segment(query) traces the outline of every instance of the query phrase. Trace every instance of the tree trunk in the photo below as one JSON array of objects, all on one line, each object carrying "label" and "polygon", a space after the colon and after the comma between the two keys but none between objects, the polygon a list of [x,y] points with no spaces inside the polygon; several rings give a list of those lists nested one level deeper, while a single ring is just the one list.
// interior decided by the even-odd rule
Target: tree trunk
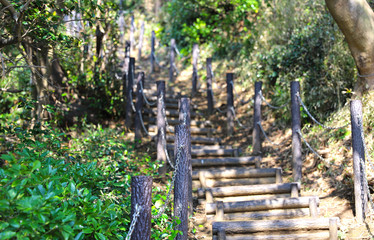
[{"label": "tree trunk", "polygon": [[365,92],[374,90],[374,13],[370,6],[366,0],[325,0],[327,6],[331,14],[341,30],[345,37],[349,46],[352,55],[359,73],[358,81],[355,86],[355,91],[359,96]]}]

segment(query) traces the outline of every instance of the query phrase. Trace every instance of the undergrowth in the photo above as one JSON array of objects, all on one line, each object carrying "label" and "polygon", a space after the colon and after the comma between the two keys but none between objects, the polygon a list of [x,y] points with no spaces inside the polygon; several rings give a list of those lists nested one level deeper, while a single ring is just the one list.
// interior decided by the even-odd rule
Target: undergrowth
[{"label": "undergrowth", "polygon": [[[135,152],[134,143],[125,140],[125,133],[109,129],[104,129],[99,125],[87,125],[80,136],[74,139],[67,133],[48,124],[36,124],[31,130],[20,124],[6,124],[2,123],[0,129],[1,152],[0,161],[0,239],[121,239],[125,239],[130,223],[130,190],[131,176],[140,175],[158,176],[159,163],[151,160],[148,154]],[[170,217],[170,208],[160,218],[152,220],[152,239],[173,239],[177,232],[173,230],[174,222]],[[166,195],[163,189],[157,188],[153,192],[153,214],[157,213],[159,208],[165,201]]]}]

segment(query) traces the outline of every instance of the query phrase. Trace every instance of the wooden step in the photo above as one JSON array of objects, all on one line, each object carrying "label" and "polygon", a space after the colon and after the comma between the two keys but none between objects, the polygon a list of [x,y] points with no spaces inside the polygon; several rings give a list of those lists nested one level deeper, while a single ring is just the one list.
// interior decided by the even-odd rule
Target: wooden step
[{"label": "wooden step", "polygon": [[[191,152],[191,156],[194,158],[202,157],[206,158],[207,157],[223,157],[236,156],[240,154],[241,153],[241,149],[240,149],[234,148],[236,149],[192,149]],[[173,155],[173,148],[168,148],[169,154]]]},{"label": "wooden step", "polygon": [[[168,109],[179,109],[179,103],[175,102],[165,102],[165,108]],[[191,110],[195,110],[199,108],[197,107],[199,106],[191,104],[190,106]],[[153,105],[149,107],[156,108],[157,108],[157,104]]]},{"label": "wooden step", "polygon": [[[179,103],[180,96],[173,95],[171,96],[170,94],[166,94],[166,98],[164,99],[165,103]],[[153,102],[157,100],[157,95],[155,92],[155,94],[147,96],[147,98],[148,100]]]},{"label": "wooden step", "polygon": [[[276,183],[276,181],[275,177],[271,177],[267,178],[248,178],[230,179],[232,178],[226,179],[206,179],[204,184],[206,185],[204,187],[209,187],[209,188],[213,187],[234,186],[252,185],[265,184],[271,184]],[[201,182],[200,180],[193,180],[193,189],[197,189],[203,187],[202,183]]]},{"label": "wooden step", "polygon": [[[319,198],[315,196],[308,197],[286,198],[269,199],[253,200],[249,201],[231,202],[223,202],[223,209],[224,213],[246,212],[255,211],[260,211],[278,209],[290,209],[305,208],[309,208],[313,203],[314,205],[312,211],[314,211],[319,204]],[[205,211],[208,215],[216,212],[217,203],[206,203],[205,207]]]},{"label": "wooden step", "polygon": [[[315,232],[307,231],[309,232],[291,234],[288,232],[283,233],[274,235],[230,235],[225,236],[224,240],[328,240],[330,239],[330,235],[328,231],[319,231]],[[212,239],[215,240],[219,240],[220,238],[216,235],[214,235]]]},{"label": "wooden step", "polygon": [[[202,144],[209,145],[207,144],[214,145],[219,145],[221,142],[222,141],[221,138],[213,138],[198,136],[191,136],[191,144]],[[167,142],[174,142],[175,140],[175,136],[171,135],[167,135]]]},{"label": "wooden step", "polygon": [[[216,130],[211,128],[201,128],[191,127],[190,130],[191,135],[204,135],[211,136],[216,133]],[[149,132],[156,132],[157,130],[157,126],[155,125],[150,125],[148,129]],[[173,128],[171,129],[167,128],[167,133],[174,133],[171,131]]]},{"label": "wooden step", "polygon": [[[167,117],[179,117],[179,111],[174,109],[166,109],[165,112]],[[151,114],[155,116],[157,115],[157,109],[151,108],[153,109],[147,108],[144,109],[144,114]],[[198,116],[198,114],[194,112],[190,112],[191,118],[194,117]]]},{"label": "wooden step", "polygon": [[[249,212],[241,213],[243,212],[235,213],[225,213],[223,217],[223,221],[227,221],[250,220],[264,220],[279,219],[300,218],[310,216],[310,212],[309,208],[300,208],[296,209],[277,209],[261,211]],[[217,220],[216,218],[215,211],[214,214],[210,214],[206,215],[206,221],[211,222]]]},{"label": "wooden step", "polygon": [[[255,237],[263,237],[261,238],[249,238],[251,235],[246,236],[246,238],[235,238],[238,239],[295,239],[296,235],[299,233],[308,239],[308,235],[309,231],[325,231],[329,232],[329,239],[337,239],[337,234],[339,218],[334,217],[332,218],[303,219],[265,220],[249,221],[217,221],[212,223],[212,229],[213,235],[219,235],[218,239],[228,239],[229,235],[236,234],[249,234],[262,233],[264,234],[252,236]],[[278,238],[281,237],[285,237],[286,230],[291,236],[287,238]],[[297,238],[301,240],[306,238]],[[313,234],[317,234],[317,232],[313,232]],[[316,239],[321,239],[319,238],[313,238]],[[290,238],[293,234],[294,236]],[[316,237],[316,235],[312,236]]]},{"label": "wooden step", "polygon": [[195,158],[196,157],[215,157],[234,156],[239,156],[241,153],[241,149],[239,148],[236,148],[232,149],[195,149],[191,150],[191,156]]},{"label": "wooden step", "polygon": [[[211,125],[213,124],[209,121],[205,121],[191,120],[190,125],[191,123],[191,127],[199,127],[204,128],[213,126]],[[179,119],[171,119],[167,118],[169,125],[174,126],[180,124],[180,123]],[[145,121],[155,124],[156,122],[156,118],[152,117],[150,117],[144,116]]]},{"label": "wooden step", "polygon": [[207,188],[203,189],[203,188],[198,189],[197,193],[199,198],[205,197],[206,192],[211,192],[209,193],[214,197],[240,196],[253,195],[274,194],[278,194],[291,193],[292,187],[298,191],[300,190],[300,183],[282,183],[280,184],[273,184],[251,185],[238,187],[236,186],[231,186],[211,188]]},{"label": "wooden step", "polygon": [[235,168],[215,169],[202,169],[193,171],[192,175],[193,181],[193,188],[208,187],[235,186],[246,185],[265,184],[280,183],[282,182],[281,169],[279,168],[270,168],[260,169],[245,167],[239,167]]},{"label": "wooden step", "polygon": [[[206,145],[208,146],[202,145],[191,145],[191,149],[194,150],[204,149],[205,150],[212,150],[229,149],[233,149],[233,147],[228,145]],[[172,149],[170,150],[174,149],[174,144],[167,144],[167,149]]]},{"label": "wooden step", "polygon": [[236,168],[219,169],[205,170],[200,170],[196,173],[200,172],[200,176],[202,175],[207,179],[211,179],[220,178],[218,179],[227,178],[259,178],[274,177],[274,178],[278,175],[282,173],[281,168],[257,168],[240,167]]},{"label": "wooden step", "polygon": [[212,158],[196,159],[192,159],[191,162],[193,168],[210,167],[234,166],[248,166],[252,165],[259,166],[259,162],[260,163],[262,158],[259,156],[250,156],[248,157],[237,157],[217,158]]},{"label": "wooden step", "polygon": [[[244,201],[257,200],[270,199],[285,198],[289,198],[291,197],[291,193],[285,193],[281,194],[266,194],[256,195],[236,196],[230,196],[218,197],[214,197],[214,201],[231,202]],[[204,198],[199,198],[198,200],[198,204],[204,205],[208,202],[214,202],[209,199],[208,200],[210,201],[208,201]],[[196,193],[197,195],[197,191],[195,191]]]}]

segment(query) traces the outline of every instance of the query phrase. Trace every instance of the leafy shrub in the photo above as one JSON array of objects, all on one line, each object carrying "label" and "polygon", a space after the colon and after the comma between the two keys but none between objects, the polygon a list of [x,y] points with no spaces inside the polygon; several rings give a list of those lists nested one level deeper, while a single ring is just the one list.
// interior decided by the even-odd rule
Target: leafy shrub
[{"label": "leafy shrub", "polygon": [[256,0],[241,0],[219,1],[210,1],[206,0],[200,1],[188,1],[179,0],[167,2],[165,9],[166,13],[164,23],[165,28],[162,41],[167,42],[171,38],[175,38],[178,43],[185,47],[191,47],[193,43],[199,43],[214,42],[214,46],[216,53],[223,55],[229,53],[234,54],[243,49],[247,49],[251,44],[251,38],[250,29],[255,19],[255,15],[259,9],[260,1]]},{"label": "leafy shrub", "polygon": [[[130,222],[130,183],[131,175],[144,174],[155,176],[157,172],[158,164],[150,161],[150,157],[144,154],[140,155],[135,154],[132,143],[126,142],[116,131],[103,129],[99,126],[95,127],[91,126],[81,137],[73,140],[66,134],[45,125],[43,129],[38,126],[30,130],[12,126],[2,127],[0,132],[13,140],[4,142],[9,152],[1,155],[1,159],[4,163],[0,171],[0,239],[124,239],[127,233]],[[173,236],[173,226],[166,214],[160,218],[154,220],[154,224],[163,223],[158,228],[151,231],[156,239],[162,236]],[[155,203],[161,197],[158,192],[153,195]]]}]

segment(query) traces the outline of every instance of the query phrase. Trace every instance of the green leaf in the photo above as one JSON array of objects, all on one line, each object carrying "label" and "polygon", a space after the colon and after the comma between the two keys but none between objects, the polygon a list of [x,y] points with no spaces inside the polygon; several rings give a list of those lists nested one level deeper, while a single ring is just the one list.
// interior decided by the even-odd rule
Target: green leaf
[{"label": "green leaf", "polygon": [[34,161],[33,164],[32,172],[35,170],[40,168],[41,166],[41,162],[37,160],[38,161]]},{"label": "green leaf", "polygon": [[107,238],[101,233],[95,233],[95,239],[97,237],[101,240],[106,240]]},{"label": "green leaf", "polygon": [[70,186],[69,184],[70,188],[70,192],[72,193],[75,193],[76,187],[74,183],[75,182],[70,182]]},{"label": "green leaf", "polygon": [[10,231],[5,231],[1,233],[0,234],[0,240],[4,240],[9,239],[15,236],[16,234],[16,232]]},{"label": "green leaf", "polygon": [[79,233],[74,239],[75,240],[79,240],[84,239],[84,232],[83,231]]}]

